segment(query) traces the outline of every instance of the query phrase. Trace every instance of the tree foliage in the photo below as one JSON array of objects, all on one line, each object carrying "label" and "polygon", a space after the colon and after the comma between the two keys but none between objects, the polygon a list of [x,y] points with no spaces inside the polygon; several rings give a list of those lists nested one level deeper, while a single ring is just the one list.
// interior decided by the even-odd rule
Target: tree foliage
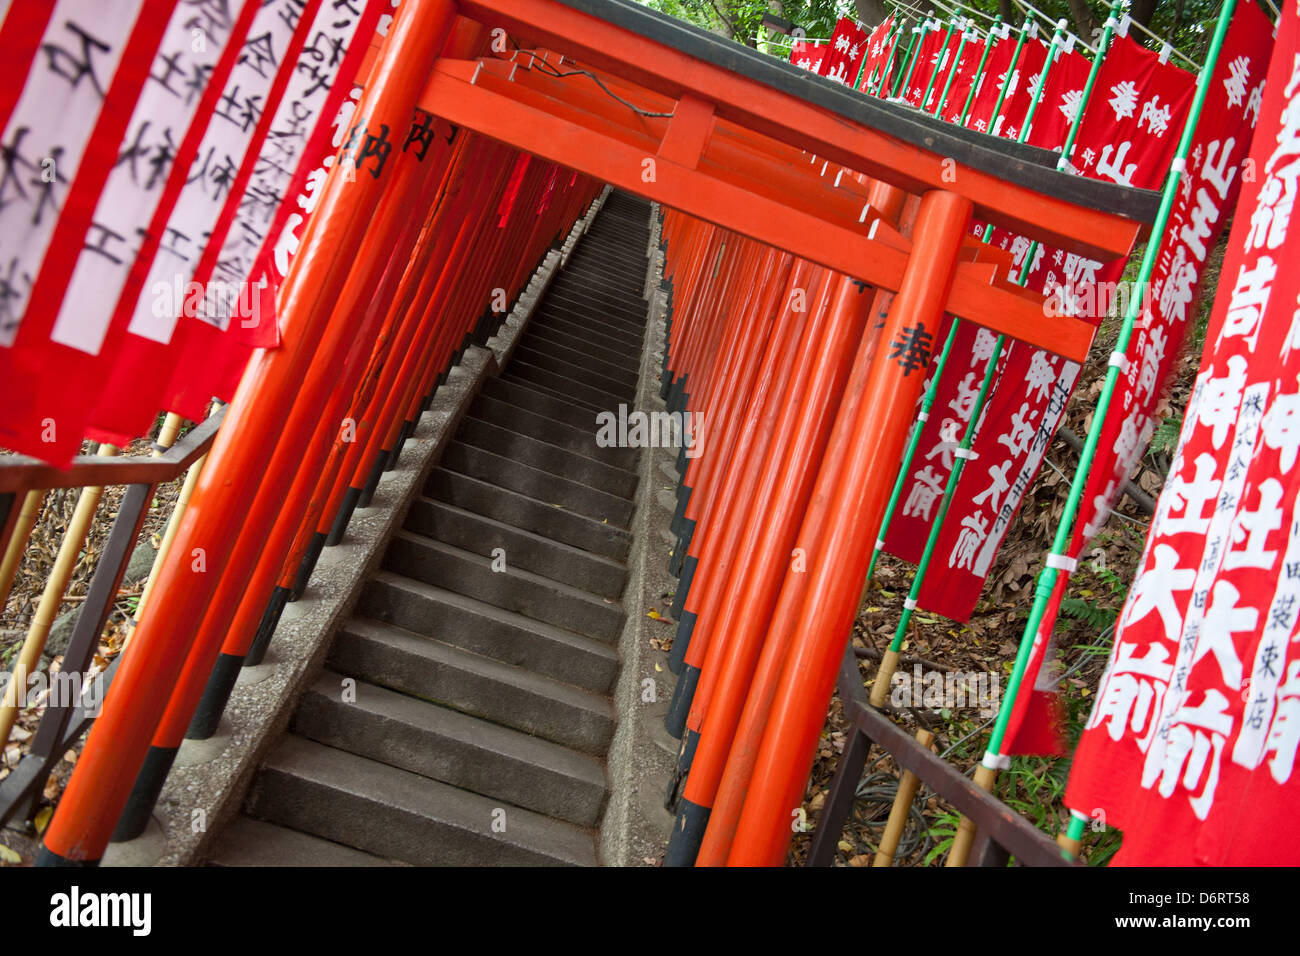
[{"label": "tree foliage", "polygon": [[[884,0],[639,0],[645,5],[753,47],[775,36],[762,27],[762,16],[769,12],[791,21],[809,37],[829,37],[840,16],[854,16],[869,27],[882,21],[895,7]],[[1122,0],[1124,11],[1184,53],[1199,61],[1203,56],[1222,0]],[[1053,21],[1065,18],[1072,32],[1094,45],[1111,6],[1101,0],[1030,0],[1040,11]],[[1011,0],[961,0],[962,4],[992,16],[1000,14],[1005,22],[1018,26],[1028,14]],[[933,9],[939,18],[945,16],[937,2],[955,6],[950,0],[910,0],[910,5],[925,12]],[[1134,30],[1131,36],[1151,48],[1159,48],[1159,43]]]}]

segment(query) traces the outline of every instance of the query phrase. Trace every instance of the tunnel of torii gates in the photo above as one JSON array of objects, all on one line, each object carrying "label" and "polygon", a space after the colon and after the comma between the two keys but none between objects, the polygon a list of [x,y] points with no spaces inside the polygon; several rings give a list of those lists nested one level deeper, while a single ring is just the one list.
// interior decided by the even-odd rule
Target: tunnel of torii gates
[{"label": "tunnel of torii gates", "polygon": [[[1055,153],[966,130],[909,109],[842,88],[757,52],[622,0],[403,0],[385,41],[377,40],[361,70],[362,98],[356,111],[372,128],[404,129],[416,109],[663,205],[674,291],[716,262],[674,225],[709,223],[855,279],[869,312],[846,294],[831,308],[860,313],[839,344],[848,384],[837,412],[835,468],[824,462],[811,493],[826,530],[807,556],[806,591],[780,680],[769,692],[767,730],[747,762],[748,778],[722,780],[719,795],[744,798],[721,836],[732,863],[781,864],[790,839],[790,812],[801,800],[861,592],[871,550],[925,378],[861,342],[891,341],[909,328],[939,329],[944,312],[1082,364],[1094,331],[1084,319],[1051,314],[1042,296],[1015,285],[1011,255],[971,236],[971,220],[993,223],[1040,242],[1105,263],[1126,255],[1157,215],[1157,194],[1057,172]],[[281,297],[282,348],[266,352],[240,396],[257,394],[259,410],[233,404],[173,549],[187,555],[193,543],[230,537],[230,503],[220,501],[227,474],[248,467],[269,438],[267,408],[282,408],[313,374],[308,345],[320,339],[329,316],[316,309],[295,325],[292,290],[287,284]],[[161,715],[147,706],[108,708],[95,729],[104,746],[88,749],[45,838],[45,862],[91,862],[101,857]],[[137,633],[132,665],[117,676],[118,697],[148,699],[133,690],[174,685],[197,626],[192,610],[212,599],[212,575],[191,574],[179,562],[162,572],[149,627]],[[367,227],[402,178],[330,175],[299,253],[304,283],[345,249],[378,258],[395,240]],[[671,344],[674,375],[690,374],[691,344]],[[752,282],[774,286],[776,275],[754,274]]]}]

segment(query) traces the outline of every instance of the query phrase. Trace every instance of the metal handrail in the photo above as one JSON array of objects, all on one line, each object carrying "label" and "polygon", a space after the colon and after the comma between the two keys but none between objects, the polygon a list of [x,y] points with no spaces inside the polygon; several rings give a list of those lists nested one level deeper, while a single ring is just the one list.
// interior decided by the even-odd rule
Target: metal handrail
[{"label": "metal handrail", "polygon": [[[111,485],[127,485],[103,551],[77,615],[60,672],[84,674],[90,666],[129,561],[133,553],[156,485],[176,480],[209,451],[226,413],[223,405],[158,457],[115,458],[78,456],[69,469],[58,469],[24,455],[0,460],[0,551],[4,546],[23,493],[33,490]],[[0,783],[0,826],[18,814],[26,821],[36,812],[47,779],[66,751],[87,732],[95,717],[79,701],[51,701],[42,715],[28,752]],[[99,677],[106,692],[121,657],[120,653]]]},{"label": "metal handrail", "polygon": [[32,457],[18,455],[0,458],[0,494],[61,488],[148,483],[163,483],[179,478],[191,464],[206,453],[224,417],[224,407],[195,427],[165,453],[157,457],[122,457],[108,458],[96,455],[78,455],[68,469],[61,469]]}]

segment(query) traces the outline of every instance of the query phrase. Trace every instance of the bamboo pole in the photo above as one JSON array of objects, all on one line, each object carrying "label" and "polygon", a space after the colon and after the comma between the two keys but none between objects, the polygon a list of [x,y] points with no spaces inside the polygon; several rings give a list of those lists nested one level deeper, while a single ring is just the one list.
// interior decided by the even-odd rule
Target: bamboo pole
[{"label": "bamboo pole", "polygon": [[[1036,636],[1059,575],[1053,559],[1066,555],[1084,489],[1119,376],[1119,365],[1110,364],[1048,559],[1038,577],[1035,589],[1035,597],[996,721],[976,781],[987,790],[991,790],[998,770],[1008,765],[1010,759],[1001,753],[1011,714]],[[1190,147],[1209,88],[1209,80],[1219,56],[1237,0],[1224,0],[1206,60],[1197,81],[1194,101],[1186,119],[1175,156],[1163,187],[1161,203],[1116,343],[1115,352],[1122,355],[1127,349],[1137,317],[1143,310],[1143,300],[1174,203]],[[974,834],[974,827],[964,820],[949,856],[950,865],[964,865]],[[1084,822],[1075,814],[1067,830],[1067,840],[1080,840]],[[960,862],[951,862],[956,854]]]},{"label": "bamboo pole", "polygon": [[[49,633],[62,602],[67,585],[90,528],[103,491],[102,485],[83,488],[72,518],[65,532],[54,564],[47,577],[44,591],[32,620],[0,705],[0,748],[7,742],[18,712],[29,674],[37,667]],[[117,447],[103,443],[96,453],[102,457],[111,457],[117,455]]]},{"label": "bamboo pole", "polygon": [[10,591],[32,530],[41,510],[46,493],[44,490],[34,489],[26,492],[17,521],[0,565],[0,610],[4,607],[8,599]]},{"label": "bamboo pole", "polygon": [[[901,774],[895,799],[876,855],[872,865],[876,867],[887,867],[891,866],[907,821],[920,782],[918,777],[910,771],[905,770]],[[916,739],[923,747],[932,748],[934,737],[930,731],[921,728],[916,734]]]},{"label": "bamboo pole", "polygon": [[[145,608],[160,569],[165,561],[172,542],[206,460],[206,454],[193,463],[189,469],[170,516],[149,574],[133,615],[127,623],[128,632],[120,653],[125,653]],[[184,419],[173,413],[169,413],[159,434],[159,441],[155,444],[154,457],[160,457],[174,442]]]}]

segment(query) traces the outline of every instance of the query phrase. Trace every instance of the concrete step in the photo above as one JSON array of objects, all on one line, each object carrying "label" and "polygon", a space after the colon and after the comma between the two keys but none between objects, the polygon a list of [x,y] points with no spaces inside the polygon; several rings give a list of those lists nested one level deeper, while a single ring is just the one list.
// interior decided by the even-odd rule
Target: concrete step
[{"label": "concrete step", "polygon": [[207,861],[209,866],[228,867],[389,867],[402,864],[308,834],[240,815],[222,831]]},{"label": "concrete step", "polygon": [[574,313],[566,307],[557,305],[537,310],[529,325],[530,330],[554,331],[589,342],[602,350],[602,354],[612,353],[625,357],[628,362],[639,361],[642,341],[617,332],[607,334],[605,330],[594,325],[589,318]]},{"label": "concrete step", "polygon": [[327,670],[302,697],[294,718],[292,731],[312,740],[487,797],[586,827],[597,825],[607,794],[603,764],[595,758],[531,736],[368,683],[357,682],[354,701],[344,702],[341,694],[342,678]]},{"label": "concrete step", "polygon": [[541,469],[621,498],[629,499],[634,497],[639,478],[636,473],[608,465],[589,457],[537,440],[519,432],[467,415],[462,421],[457,433],[457,440],[532,467]]},{"label": "concrete step", "polygon": [[591,434],[593,439],[597,425],[596,414],[601,410],[582,404],[578,404],[541,386],[513,378],[506,372],[501,375],[485,381],[481,394],[503,401]]},{"label": "concrete step", "polygon": [[[508,865],[595,865],[597,861],[592,832],[438,782],[293,735],[286,735],[271,755],[258,778],[249,802],[252,814],[270,822],[292,827],[379,856],[427,866]],[[495,833],[494,822],[504,830]]]},{"label": "concrete step", "polygon": [[437,468],[431,472],[425,490],[430,497],[451,503],[465,509],[621,562],[626,559],[630,547],[631,535],[627,530],[499,486],[483,479],[445,468]]},{"label": "concrete step", "polygon": [[619,316],[593,300],[573,294],[556,293],[549,294],[539,307],[538,314],[542,318],[553,315],[560,315],[574,322],[581,324],[592,332],[632,347],[639,343],[644,332],[644,326],[637,326],[634,319]]},{"label": "concrete step", "polygon": [[634,391],[639,378],[639,369],[603,361],[592,353],[590,345],[562,344],[544,330],[531,330],[521,337],[519,345],[531,352],[542,354],[550,358],[582,367],[608,380],[631,385]]},{"label": "concrete step", "polygon": [[587,420],[594,425],[597,420],[595,416],[606,409],[601,405],[576,397],[571,391],[544,384],[534,380],[513,374],[514,363],[510,363],[512,371],[503,372],[500,377],[514,383],[523,385],[535,391],[580,409],[586,412]]},{"label": "concrete step", "polygon": [[354,617],[344,623],[329,653],[328,666],[336,672],[449,707],[590,754],[603,755],[613,734],[614,716],[609,699],[502,662],[481,656],[377,621]]},{"label": "concrete step", "polygon": [[616,248],[613,245],[619,241],[607,229],[599,232],[588,231],[588,237],[594,236],[598,243],[600,239],[614,240],[608,243],[600,242],[601,248],[597,249],[579,247],[570,258],[566,270],[576,268],[580,270],[594,267],[619,272],[630,280],[643,280],[646,270],[646,262],[644,256],[648,242],[647,236],[643,245],[639,239]]},{"label": "concrete step", "polygon": [[509,365],[511,377],[548,388],[558,395],[567,396],[572,400],[580,401],[592,407],[594,411],[615,410],[621,404],[626,404],[628,397],[624,394],[616,394],[604,389],[577,381],[567,375],[529,364],[520,357],[517,350]]},{"label": "concrete step", "polygon": [[638,287],[629,288],[625,285],[601,281],[594,277],[585,276],[565,271],[553,281],[548,291],[553,290],[560,295],[597,306],[613,315],[626,316],[630,325],[644,330],[644,318],[648,303],[642,298]]},{"label": "concrete step", "polygon": [[557,357],[549,351],[540,351],[521,340],[514,353],[514,360],[562,376],[570,381],[594,388],[617,397],[617,401],[625,404],[634,400],[636,392],[636,379],[625,376],[611,377],[583,364],[578,364],[568,359]]},{"label": "concrete step", "polygon": [[411,532],[438,540],[490,559],[497,548],[504,550],[507,564],[569,585],[602,597],[618,600],[627,581],[627,568],[618,562],[458,507],[449,503],[422,497],[412,503],[404,527]]},{"label": "concrete step", "polygon": [[628,527],[634,508],[633,503],[625,499],[503,457],[461,441],[452,441],[445,450],[441,462],[442,466],[596,520],[624,528]]},{"label": "concrete step", "polygon": [[595,434],[597,427],[593,422],[582,428],[574,427],[517,405],[480,393],[470,406],[469,414],[476,418],[532,437],[537,440],[635,474],[639,464],[640,451],[635,448],[603,447],[597,444]]},{"label": "concrete step", "polygon": [[380,570],[366,583],[355,613],[424,636],[603,695],[610,692],[617,677],[618,655],[614,648],[604,642],[497,607],[486,602],[392,572]]},{"label": "concrete step", "polygon": [[391,539],[383,560],[384,569],[544,622],[611,643],[616,642],[622,630],[624,614],[620,603],[510,565],[507,554],[505,571],[493,571],[493,560],[436,540],[399,530]]},{"label": "concrete step", "polygon": [[603,348],[592,340],[590,336],[573,335],[542,324],[530,324],[523,338],[535,343],[543,342],[553,346],[563,348],[573,353],[586,355],[610,370],[639,374],[640,363],[639,356],[622,351],[613,351]]}]

